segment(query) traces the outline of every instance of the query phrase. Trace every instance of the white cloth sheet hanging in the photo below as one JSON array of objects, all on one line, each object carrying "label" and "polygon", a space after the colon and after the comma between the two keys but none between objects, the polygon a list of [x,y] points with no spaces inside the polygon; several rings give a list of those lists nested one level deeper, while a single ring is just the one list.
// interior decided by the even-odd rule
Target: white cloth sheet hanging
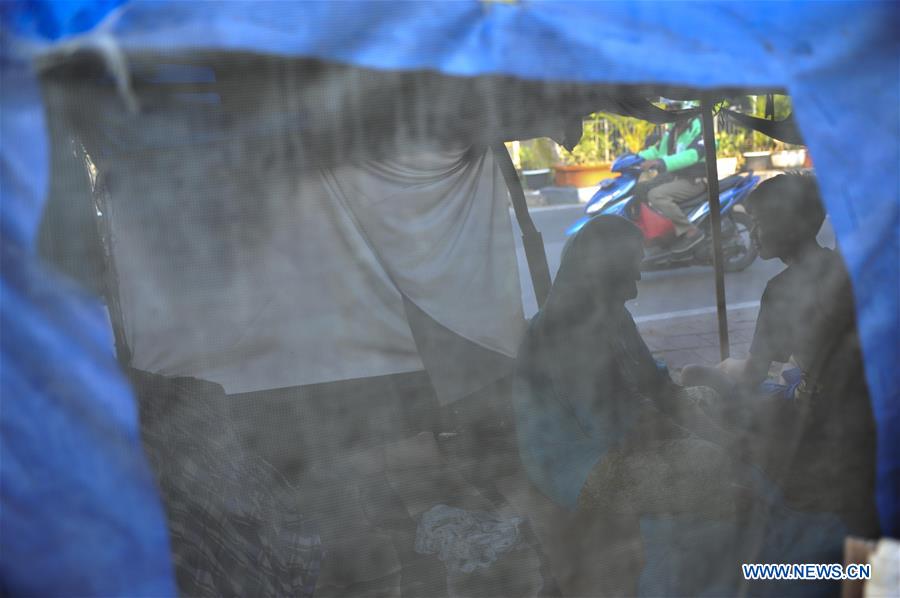
[{"label": "white cloth sheet hanging", "polygon": [[[507,189],[488,149],[418,147],[391,159],[301,171],[286,160],[274,160],[262,168],[251,161],[236,165],[232,148],[218,144],[204,153],[154,152],[109,190],[111,239],[127,341],[135,368],[166,375],[198,377],[221,383],[229,394],[421,370],[425,366],[409,322],[403,296],[438,325],[479,348],[507,357],[513,357],[524,325]],[[474,387],[500,375],[463,360],[440,366],[456,370],[457,379],[476,378]],[[463,389],[438,388],[444,402],[474,389],[471,379]],[[180,176],[185,159],[194,160],[191,170],[207,176]],[[123,195],[143,193],[143,201],[121,201]],[[239,155],[258,156],[246,147]]]}]

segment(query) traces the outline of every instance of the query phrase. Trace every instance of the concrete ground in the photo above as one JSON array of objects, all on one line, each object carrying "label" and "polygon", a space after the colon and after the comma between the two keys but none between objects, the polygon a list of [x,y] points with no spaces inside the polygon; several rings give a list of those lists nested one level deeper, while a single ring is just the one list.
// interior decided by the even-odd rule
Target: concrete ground
[{"label": "concrete ground", "polygon": [[[670,317],[665,319],[638,319],[637,324],[643,338],[656,358],[665,361],[673,373],[690,364],[714,365],[720,361],[720,355],[717,316],[715,312]],[[731,357],[743,358],[747,356],[754,329],[759,306],[754,306],[728,310],[729,352]]]}]

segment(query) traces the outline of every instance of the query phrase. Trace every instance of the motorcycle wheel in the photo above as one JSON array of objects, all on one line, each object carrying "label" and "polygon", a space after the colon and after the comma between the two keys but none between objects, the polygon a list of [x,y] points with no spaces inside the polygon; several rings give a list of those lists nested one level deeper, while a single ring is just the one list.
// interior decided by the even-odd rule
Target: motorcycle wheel
[{"label": "motorcycle wheel", "polygon": [[731,242],[741,249],[737,252],[728,256],[724,260],[723,268],[727,272],[738,272],[743,270],[750,266],[755,260],[758,254],[757,249],[751,238],[750,233],[752,222],[749,215],[742,212],[732,211],[729,216],[733,223],[734,227],[734,236]]}]

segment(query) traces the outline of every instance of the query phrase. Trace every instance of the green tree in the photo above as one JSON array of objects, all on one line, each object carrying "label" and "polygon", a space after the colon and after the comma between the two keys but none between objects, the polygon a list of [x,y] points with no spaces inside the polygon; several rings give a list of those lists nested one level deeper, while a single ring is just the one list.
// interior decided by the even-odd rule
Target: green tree
[{"label": "green tree", "polygon": [[635,118],[612,114],[601,113],[600,116],[608,121],[614,131],[619,137],[624,147],[617,148],[617,153],[622,152],[628,152],[635,153],[643,149],[646,138],[657,126],[650,122]]},{"label": "green tree", "polygon": [[592,115],[582,122],[583,131],[582,138],[571,152],[563,151],[561,155],[563,162],[570,165],[579,164],[599,164],[605,162],[609,147],[609,139],[602,129],[602,124],[596,115]]},{"label": "green tree", "polygon": [[[755,151],[776,149],[785,145],[781,142],[775,140],[758,131],[752,131],[750,136],[751,140],[751,149]],[[775,94],[773,96],[774,120],[783,120],[792,114],[792,105],[790,97],[785,95]],[[767,98],[766,94],[765,95],[751,96],[752,115],[759,118],[765,118],[765,114]]]},{"label": "green tree", "polygon": [[[596,164],[606,162],[608,156],[628,152],[636,152],[643,148],[644,140],[654,129],[656,125],[639,119],[612,114],[598,112],[590,115],[583,121],[583,134],[581,140],[571,152],[562,151],[563,162],[570,165],[579,164]],[[608,122],[608,128],[604,129],[603,124],[604,120]]]},{"label": "green tree", "polygon": [[744,151],[749,151],[751,147],[751,141],[743,130],[737,130],[733,133],[720,129],[716,134],[717,157],[740,157]]},{"label": "green tree", "polygon": [[520,163],[522,170],[531,170],[549,168],[557,161],[554,149],[554,142],[547,138],[537,138],[520,142],[519,157]]}]

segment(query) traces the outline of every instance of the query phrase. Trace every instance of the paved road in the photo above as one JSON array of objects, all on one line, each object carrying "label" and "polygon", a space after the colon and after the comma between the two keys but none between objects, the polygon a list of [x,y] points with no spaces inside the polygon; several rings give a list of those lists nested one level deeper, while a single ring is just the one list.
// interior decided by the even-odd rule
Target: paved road
[{"label": "paved road", "polygon": [[[639,297],[628,304],[637,320],[664,319],[672,312],[682,312],[690,310],[715,310],[715,293],[713,271],[711,267],[697,266],[663,271],[644,273],[639,286]],[[551,273],[554,276],[559,264],[560,253],[565,242],[565,230],[582,215],[583,206],[559,206],[531,209],[532,218],[543,236]],[[730,306],[745,305],[758,302],[767,281],[784,268],[779,260],[757,260],[743,272],[726,273],[726,298]],[[530,277],[521,243],[521,235],[513,217],[525,314],[529,317],[535,313],[537,309]],[[821,243],[833,248],[835,237],[827,221],[819,237]]]}]

